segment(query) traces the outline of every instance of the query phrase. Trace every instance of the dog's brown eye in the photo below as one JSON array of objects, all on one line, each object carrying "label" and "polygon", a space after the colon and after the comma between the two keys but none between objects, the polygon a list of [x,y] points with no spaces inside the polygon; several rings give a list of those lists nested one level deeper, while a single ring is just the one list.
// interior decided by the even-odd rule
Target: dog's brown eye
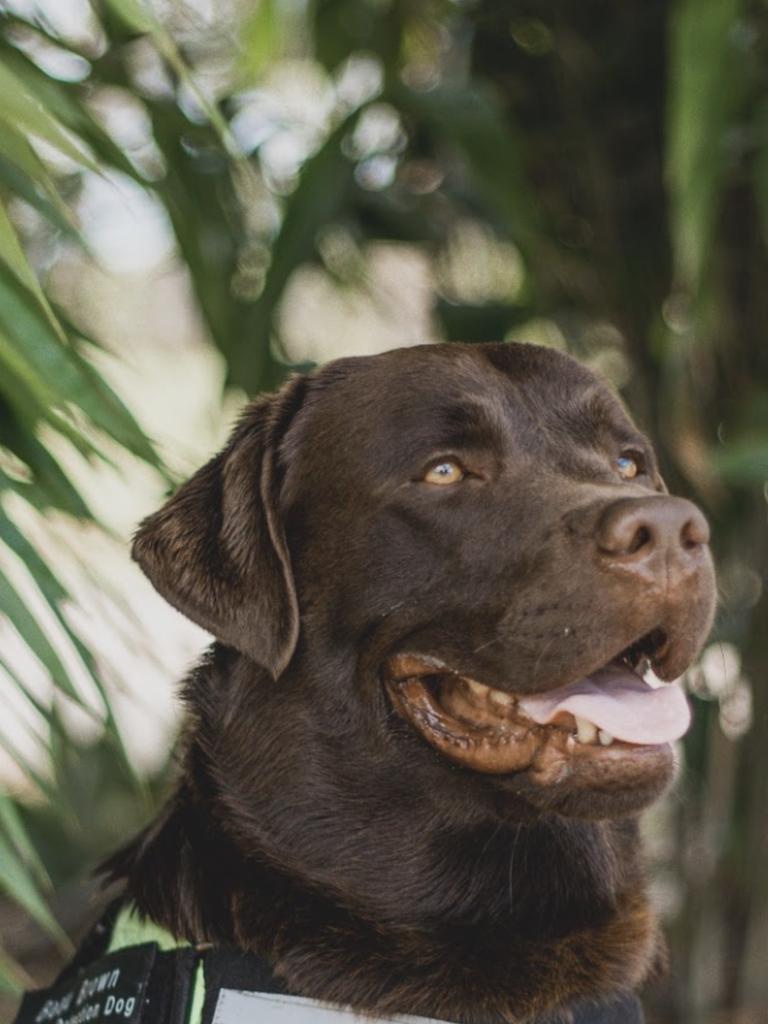
[{"label": "dog's brown eye", "polygon": [[625,453],[618,458],[617,463],[619,474],[623,479],[628,480],[634,479],[642,470],[640,455]]},{"label": "dog's brown eye", "polygon": [[448,485],[458,483],[464,478],[465,474],[461,466],[456,462],[452,460],[444,460],[431,466],[424,476],[424,481],[431,484],[444,485]]}]

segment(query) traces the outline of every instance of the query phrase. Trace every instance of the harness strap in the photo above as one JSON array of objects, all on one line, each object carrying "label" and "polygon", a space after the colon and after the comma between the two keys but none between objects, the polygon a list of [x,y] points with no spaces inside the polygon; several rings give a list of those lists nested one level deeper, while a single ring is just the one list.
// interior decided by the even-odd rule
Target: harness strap
[{"label": "harness strap", "polygon": [[[13,1024],[363,1024],[366,1019],[349,1010],[290,994],[264,957],[228,947],[196,947],[178,940],[154,923],[140,920],[130,907],[122,907],[116,900],[87,935],[73,959],[50,987],[26,994]],[[572,1007],[573,1024],[644,1024],[642,1008],[635,994],[626,993],[598,1006],[591,1003]],[[379,1024],[448,1024],[412,1016],[403,1016]],[[542,1019],[529,1024],[547,1024]]]}]

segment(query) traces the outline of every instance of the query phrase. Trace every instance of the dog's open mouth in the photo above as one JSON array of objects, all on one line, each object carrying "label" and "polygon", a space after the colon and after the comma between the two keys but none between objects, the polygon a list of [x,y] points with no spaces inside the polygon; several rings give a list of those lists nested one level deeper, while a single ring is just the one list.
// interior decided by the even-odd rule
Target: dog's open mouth
[{"label": "dog's open mouth", "polygon": [[660,629],[641,637],[609,662],[584,677],[554,689],[533,694],[515,693],[491,687],[457,672],[434,658],[402,653],[390,658],[385,667],[386,686],[395,708],[436,748],[453,760],[478,771],[500,774],[530,770],[544,782],[558,781],[570,762],[599,759],[616,761],[666,745],[684,735],[690,722],[690,710],[680,683],[662,684],[647,675],[667,639]]}]

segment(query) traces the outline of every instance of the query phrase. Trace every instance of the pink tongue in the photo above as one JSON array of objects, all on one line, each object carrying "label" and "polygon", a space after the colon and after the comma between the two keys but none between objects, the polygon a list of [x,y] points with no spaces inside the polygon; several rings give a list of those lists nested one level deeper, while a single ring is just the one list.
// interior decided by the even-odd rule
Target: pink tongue
[{"label": "pink tongue", "polygon": [[552,721],[559,712],[567,712],[586,719],[615,738],[637,744],[661,744],[680,738],[686,731],[690,723],[690,708],[679,683],[667,684],[654,688],[630,670],[614,665],[598,670],[589,677],[548,692],[519,698],[519,707],[538,724],[546,724]]}]

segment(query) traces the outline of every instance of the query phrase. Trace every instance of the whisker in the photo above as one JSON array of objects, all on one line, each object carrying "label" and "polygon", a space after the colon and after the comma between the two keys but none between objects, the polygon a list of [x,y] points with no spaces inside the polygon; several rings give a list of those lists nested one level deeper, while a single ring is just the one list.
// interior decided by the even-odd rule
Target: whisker
[{"label": "whisker", "polygon": [[543,645],[539,651],[537,658],[531,674],[535,675],[541,662],[541,661],[545,654],[553,644],[557,638],[557,634],[550,637],[548,642]]},{"label": "whisker", "polygon": [[500,642],[500,637],[495,637],[474,648],[473,653],[476,654],[483,650],[484,650],[491,646]]}]

